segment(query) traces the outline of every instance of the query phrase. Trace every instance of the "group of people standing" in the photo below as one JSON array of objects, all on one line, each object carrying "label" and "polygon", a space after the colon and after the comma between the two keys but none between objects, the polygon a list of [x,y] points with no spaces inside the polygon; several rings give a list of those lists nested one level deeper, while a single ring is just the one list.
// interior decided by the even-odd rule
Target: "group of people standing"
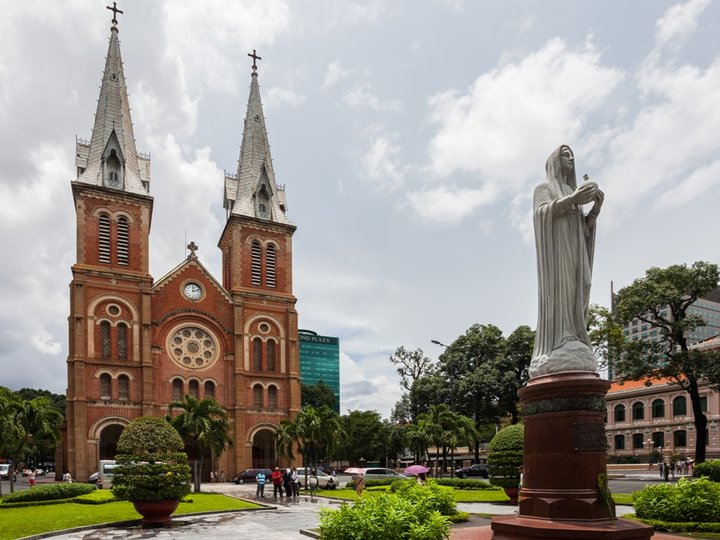
[{"label": "group of people standing", "polygon": [[[299,496],[300,480],[296,468],[289,468],[282,470],[278,467],[275,467],[269,480],[262,470],[256,476],[257,487],[256,490],[256,498],[263,498],[265,485],[268,481],[272,483],[273,489],[273,496],[277,499],[278,497],[295,498]],[[312,497],[317,487],[317,477],[311,476],[308,482]]]},{"label": "group of people standing", "polygon": [[222,470],[218,472],[217,470],[212,470],[210,474],[210,478],[212,483],[220,482],[223,483],[225,482],[225,475],[223,470]]}]

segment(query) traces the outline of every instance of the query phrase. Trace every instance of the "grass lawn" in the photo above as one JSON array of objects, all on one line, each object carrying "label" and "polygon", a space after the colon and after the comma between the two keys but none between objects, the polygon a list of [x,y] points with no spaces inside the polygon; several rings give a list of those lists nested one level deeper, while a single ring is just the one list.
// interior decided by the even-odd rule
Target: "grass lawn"
[{"label": "grass lawn", "polygon": [[[501,489],[469,490],[455,489],[454,494],[455,502],[506,502],[510,500]],[[353,489],[337,489],[333,490],[319,490],[318,495],[336,499],[351,500],[357,500],[357,495]],[[363,498],[367,497],[376,496],[387,491],[388,486],[366,488],[363,493]]]},{"label": "grass lawn", "polygon": [[[124,501],[116,501],[103,504],[87,504],[71,503],[13,508],[0,508],[0,540],[10,540],[32,535],[75,527],[138,519],[142,518],[134,509],[132,503]],[[218,494],[204,493],[192,493],[187,498],[193,502],[181,502],[174,515],[229,510],[240,510],[259,507],[258,505]],[[91,494],[93,499],[111,497],[110,491],[103,490]]]}]

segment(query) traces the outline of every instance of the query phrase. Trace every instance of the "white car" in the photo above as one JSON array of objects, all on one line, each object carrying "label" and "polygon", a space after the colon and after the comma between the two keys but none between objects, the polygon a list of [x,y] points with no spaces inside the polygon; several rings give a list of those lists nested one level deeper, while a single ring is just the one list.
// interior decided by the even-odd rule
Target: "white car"
[{"label": "white car", "polygon": [[402,480],[410,478],[407,475],[399,473],[391,469],[383,468],[365,468],[363,469],[366,480]]},{"label": "white car", "polygon": [[[339,483],[337,479],[321,471],[317,471],[314,476],[316,476],[318,480],[318,489],[335,489]],[[305,479],[306,469],[301,467],[297,469],[298,477],[301,489],[305,484]],[[309,483],[309,478],[312,476],[310,468],[307,472]]]}]

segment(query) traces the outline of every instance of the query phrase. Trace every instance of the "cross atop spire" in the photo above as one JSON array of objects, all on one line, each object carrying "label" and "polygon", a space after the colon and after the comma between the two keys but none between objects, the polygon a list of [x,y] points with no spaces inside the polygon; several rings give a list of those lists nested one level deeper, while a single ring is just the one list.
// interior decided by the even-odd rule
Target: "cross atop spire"
[{"label": "cross atop spire", "polygon": [[106,9],[113,11],[113,17],[112,21],[113,25],[117,25],[118,22],[116,18],[117,14],[118,13],[123,14],[125,13],[116,7],[116,2],[113,2],[113,7],[107,6],[106,5]]},{"label": "cross atop spire", "polygon": [[254,71],[255,70],[257,69],[256,61],[258,60],[261,60],[262,58],[256,55],[256,51],[254,48],[252,54],[248,53],[248,56],[252,58],[253,58],[253,63],[252,67]]},{"label": "cross atop spire", "polygon": [[198,246],[193,242],[195,241],[191,241],[186,247],[191,252],[189,256],[189,258],[196,258],[197,256],[195,252],[198,250]]}]

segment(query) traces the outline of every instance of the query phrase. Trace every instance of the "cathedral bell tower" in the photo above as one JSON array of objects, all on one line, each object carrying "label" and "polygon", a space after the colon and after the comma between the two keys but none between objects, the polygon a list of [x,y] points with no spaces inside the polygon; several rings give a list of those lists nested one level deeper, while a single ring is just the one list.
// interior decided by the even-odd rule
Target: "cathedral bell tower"
[{"label": "cathedral bell tower", "polygon": [[67,418],[63,465],[77,478],[85,478],[96,469],[98,460],[113,456],[120,429],[117,424],[108,429],[108,418],[128,417],[127,409],[135,404],[153,402],[151,389],[138,390],[135,383],[143,380],[143,369],[150,361],[150,301],[152,278],[149,273],[149,238],[153,201],[149,194],[150,176],[150,159],[136,150],[118,34],[116,15],[123,12],[112,6],[113,16],[108,49],[91,140],[76,139],[77,178],[71,183],[76,213],[76,260],[73,266],[70,293]]},{"label": "cathedral bell tower", "polygon": [[[225,175],[223,204],[228,218],[218,244],[222,252],[223,286],[233,297],[235,328],[235,410],[231,413],[238,433],[247,433],[246,439],[252,446],[252,466],[265,466],[259,456],[272,453],[272,434],[281,420],[295,415],[300,407],[300,380],[296,301],[292,291],[292,237],[296,228],[286,215],[285,188],[276,182],[258,84],[257,60],[261,59],[254,52],[249,55],[253,60],[250,89],[245,119],[237,173]],[[237,454],[238,464],[250,457]]]}]

